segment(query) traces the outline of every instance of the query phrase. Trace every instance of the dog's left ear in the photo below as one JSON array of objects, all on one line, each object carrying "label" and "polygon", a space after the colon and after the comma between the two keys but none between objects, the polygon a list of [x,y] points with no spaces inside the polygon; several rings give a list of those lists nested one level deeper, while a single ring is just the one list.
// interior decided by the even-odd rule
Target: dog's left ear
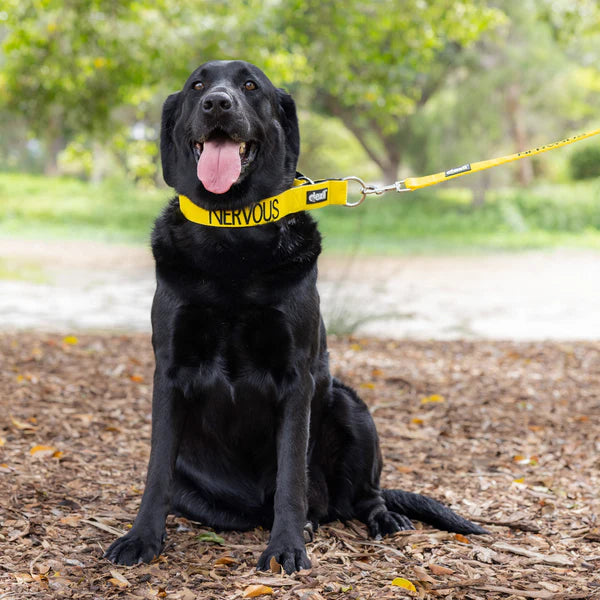
[{"label": "dog's left ear", "polygon": [[278,97],[281,122],[285,132],[288,145],[296,160],[298,158],[300,150],[300,136],[295,103],[292,97],[282,89],[278,89],[277,92]]},{"label": "dog's left ear", "polygon": [[161,137],[160,146],[163,177],[168,186],[175,187],[176,151],[175,143],[173,137],[173,131],[179,110],[179,106],[180,92],[169,95],[163,106],[161,126]]}]

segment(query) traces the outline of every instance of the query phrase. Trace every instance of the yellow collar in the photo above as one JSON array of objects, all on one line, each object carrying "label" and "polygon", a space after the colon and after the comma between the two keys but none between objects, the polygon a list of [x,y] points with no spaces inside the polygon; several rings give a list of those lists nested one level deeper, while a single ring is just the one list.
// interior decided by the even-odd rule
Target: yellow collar
[{"label": "yellow collar", "polygon": [[275,222],[288,215],[303,211],[316,209],[329,205],[347,205],[347,180],[328,180],[315,183],[307,183],[303,180],[295,179],[293,187],[276,196],[264,199],[256,203],[243,208],[232,210],[215,209],[211,210],[204,209],[196,205],[187,197],[179,194],[179,204],[181,212],[189,221],[208,226],[234,228],[255,226]]}]

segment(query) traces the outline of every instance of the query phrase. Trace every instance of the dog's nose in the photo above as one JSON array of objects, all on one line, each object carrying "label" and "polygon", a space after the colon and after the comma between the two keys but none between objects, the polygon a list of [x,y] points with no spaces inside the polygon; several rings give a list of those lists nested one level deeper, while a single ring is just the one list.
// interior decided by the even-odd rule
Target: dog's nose
[{"label": "dog's nose", "polygon": [[225,92],[221,91],[215,91],[205,97],[202,103],[202,108],[205,113],[210,114],[216,114],[229,111],[233,107],[233,102],[231,96]]}]

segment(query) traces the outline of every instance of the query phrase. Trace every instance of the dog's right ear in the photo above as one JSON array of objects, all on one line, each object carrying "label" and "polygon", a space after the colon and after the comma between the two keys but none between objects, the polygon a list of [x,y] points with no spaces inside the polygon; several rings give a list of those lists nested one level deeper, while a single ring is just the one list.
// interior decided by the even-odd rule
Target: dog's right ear
[{"label": "dog's right ear", "polygon": [[169,95],[163,106],[161,126],[161,135],[160,146],[163,177],[168,186],[175,187],[176,153],[176,148],[173,136],[173,131],[179,111],[180,103],[180,91],[179,92]]}]

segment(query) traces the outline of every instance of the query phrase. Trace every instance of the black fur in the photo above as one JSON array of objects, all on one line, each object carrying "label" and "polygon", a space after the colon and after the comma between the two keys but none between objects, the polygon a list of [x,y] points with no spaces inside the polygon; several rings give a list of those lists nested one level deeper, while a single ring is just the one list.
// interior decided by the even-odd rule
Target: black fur
[{"label": "black fur", "polygon": [[[260,526],[271,529],[270,542],[258,562],[258,569],[267,569],[272,556],[289,572],[311,566],[305,550],[304,531],[310,534],[322,522],[357,518],[367,524],[370,535],[377,537],[412,528],[411,517],[463,534],[485,532],[437,502],[420,495],[380,489],[381,456],[375,425],[365,404],[352,389],[330,377],[325,331],[316,286],[320,236],[313,218],[303,212],[269,225],[240,229],[204,227],[185,220],[174,198],[156,222],[152,242],[156,265],[157,287],[152,310],[153,344],[156,360],[154,383],[151,456],[141,508],[131,531],[111,545],[105,555],[114,562],[127,565],[150,560],[161,552],[167,514],[172,511],[218,529],[249,529]],[[168,97],[163,110],[161,145],[164,176],[167,183],[202,207],[232,208],[249,205],[292,186],[299,150],[299,134],[293,98],[274,87],[261,71],[246,62],[209,62],[195,70],[181,91]],[[255,158],[228,192],[218,195],[207,192],[197,178],[192,143],[215,129],[235,139],[252,140],[259,147]],[[232,110],[212,118],[199,108],[204,97],[215,90],[224,92],[232,99]],[[247,91],[243,84],[252,79],[258,89]],[[205,89],[197,91],[192,84],[202,80]]]}]

